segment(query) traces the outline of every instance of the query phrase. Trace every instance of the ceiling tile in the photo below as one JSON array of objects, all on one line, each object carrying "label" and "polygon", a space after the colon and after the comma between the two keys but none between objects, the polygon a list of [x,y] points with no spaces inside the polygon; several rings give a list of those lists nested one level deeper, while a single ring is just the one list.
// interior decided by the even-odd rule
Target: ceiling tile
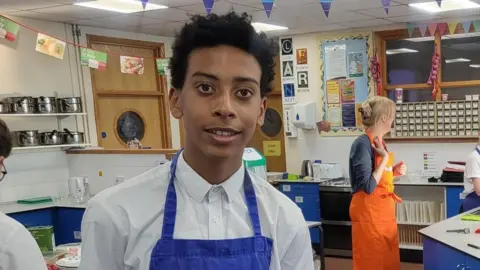
[{"label": "ceiling tile", "polygon": [[8,9],[23,10],[30,10],[49,7],[60,6],[61,4],[53,2],[46,1],[40,0],[1,0],[0,3],[0,9],[4,8]]},{"label": "ceiling tile", "polygon": [[109,17],[92,19],[93,20],[97,22],[103,23],[124,25],[127,26],[138,27],[143,25],[156,24],[161,23],[161,21],[156,19],[143,16],[138,16],[130,14],[126,14],[128,15],[122,15]]},{"label": "ceiling tile", "polygon": [[170,7],[177,7],[191,5],[197,4],[203,2],[200,0],[149,0],[149,3],[164,5]]},{"label": "ceiling tile", "polygon": [[319,25],[315,26],[303,27],[299,29],[291,29],[284,35],[304,34],[308,33],[323,32],[330,31],[343,30],[348,28],[348,27],[341,25],[335,24],[332,24],[328,25]]},{"label": "ceiling tile", "polygon": [[178,21],[182,21],[187,20],[189,19],[188,12],[174,8],[167,8],[169,9],[164,9],[149,11],[147,11],[139,13],[135,13],[135,15],[140,16],[142,16],[152,18],[159,20],[159,22]]},{"label": "ceiling tile", "polygon": [[[382,6],[382,2],[379,0],[336,0],[332,2],[331,10],[355,10],[364,9],[379,8],[383,8]],[[391,1],[390,6],[395,6],[399,4]],[[319,2],[318,0],[317,3]]]},{"label": "ceiling tile", "polygon": [[446,19],[444,17],[437,15],[411,15],[407,16],[390,17],[386,18],[390,21],[397,22],[410,22],[429,21],[437,21],[442,19]]},{"label": "ceiling tile", "polygon": [[358,13],[357,12],[349,11],[331,10],[328,19],[326,20],[330,23],[338,23],[356,21],[366,20],[370,19],[374,19],[374,17],[369,16]]},{"label": "ceiling tile", "polygon": [[[213,7],[212,12],[218,14],[224,14],[228,12],[232,9],[238,13],[242,13],[245,12],[249,13],[261,10],[260,8],[257,8],[242,4],[236,4],[229,2],[216,2]],[[191,5],[187,6],[179,7],[179,9],[200,14],[206,14],[205,8],[203,4],[197,4],[195,5]]]},{"label": "ceiling tile", "polygon": [[93,20],[89,20],[85,19],[86,20],[76,20],[70,21],[67,23],[76,24],[82,26],[87,26],[100,28],[117,29],[129,27],[129,26],[117,23],[111,22],[101,22]]},{"label": "ceiling tile", "polygon": [[114,12],[101,10],[97,9],[78,6],[70,5],[59,6],[55,7],[38,9],[34,11],[52,15],[53,16],[59,15],[71,17],[81,19],[86,19],[104,17],[114,16],[120,13]]},{"label": "ceiling tile", "polygon": [[82,2],[88,2],[97,1],[95,0],[47,0],[45,1],[51,2],[63,4],[72,4]]},{"label": "ceiling tile", "polygon": [[373,26],[386,25],[393,24],[393,22],[387,20],[381,19],[374,19],[372,20],[368,20],[349,22],[341,23],[341,24],[350,28],[366,27]]},{"label": "ceiling tile", "polygon": [[64,22],[76,19],[71,17],[60,15],[52,16],[52,15],[41,13],[30,11],[21,11],[19,12],[15,12],[9,13],[9,15],[14,16],[20,17],[29,18],[40,20],[50,21],[57,22]]},{"label": "ceiling tile", "polygon": [[181,29],[185,23],[185,21],[183,22],[172,22],[164,23],[156,25],[152,25],[139,27],[130,27],[128,28],[130,32],[139,32],[147,34],[155,35],[168,36],[172,37],[175,33]]},{"label": "ceiling tile", "polygon": [[4,8],[0,6],[0,14],[7,14],[13,12],[17,12],[21,10],[12,9]]},{"label": "ceiling tile", "polygon": [[408,6],[404,5],[399,5],[401,6],[394,6],[390,7],[388,15],[383,8],[369,9],[362,10],[358,10],[359,13],[367,15],[378,18],[384,18],[402,16],[415,15],[422,14],[426,13],[418,9],[412,8]]}]

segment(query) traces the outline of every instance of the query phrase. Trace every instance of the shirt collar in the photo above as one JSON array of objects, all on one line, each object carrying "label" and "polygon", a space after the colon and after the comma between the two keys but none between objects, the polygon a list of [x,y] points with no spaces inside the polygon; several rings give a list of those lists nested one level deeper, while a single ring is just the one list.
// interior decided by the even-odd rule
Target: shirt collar
[{"label": "shirt collar", "polygon": [[[210,189],[215,186],[210,184],[192,169],[186,162],[183,157],[183,152],[179,156],[177,161],[176,178],[180,184],[193,199],[198,203],[202,203]],[[243,185],[244,176],[245,170],[243,164],[233,175],[220,185],[214,185],[216,186],[220,186],[226,191],[227,197],[228,202],[232,202],[238,194],[241,189]]]}]

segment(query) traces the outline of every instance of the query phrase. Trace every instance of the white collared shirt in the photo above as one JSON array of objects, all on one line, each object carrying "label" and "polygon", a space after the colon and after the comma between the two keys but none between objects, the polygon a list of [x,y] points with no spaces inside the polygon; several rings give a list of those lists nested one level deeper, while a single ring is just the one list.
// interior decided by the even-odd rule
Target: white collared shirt
[{"label": "white collared shirt", "polygon": [[478,148],[480,151],[480,145],[477,145],[477,149],[473,150],[473,152],[468,156],[466,165],[465,166],[464,181],[465,189],[464,194],[467,195],[473,192],[474,192],[473,185],[473,181],[472,183],[473,178],[480,178],[480,155],[477,151]]},{"label": "white collared shirt", "polygon": [[46,270],[47,267],[39,247],[29,231],[20,223],[0,212],[0,270]]},{"label": "white collared shirt", "polygon": [[[102,269],[115,270],[148,270],[152,249],[161,236],[165,199],[169,180],[169,163],[157,167],[122,184],[103,191],[90,201],[82,223],[82,257],[80,270],[98,270]],[[251,237],[253,233],[244,196],[243,186],[244,170],[243,166],[225,182],[220,185],[213,186],[208,183],[191,168],[180,155],[177,166],[175,185],[177,196],[177,212],[174,239],[208,239],[212,240]],[[300,209],[289,199],[264,180],[250,173],[256,194],[259,211],[259,216],[263,235],[274,240],[270,270],[313,270],[313,259],[309,231]]]}]

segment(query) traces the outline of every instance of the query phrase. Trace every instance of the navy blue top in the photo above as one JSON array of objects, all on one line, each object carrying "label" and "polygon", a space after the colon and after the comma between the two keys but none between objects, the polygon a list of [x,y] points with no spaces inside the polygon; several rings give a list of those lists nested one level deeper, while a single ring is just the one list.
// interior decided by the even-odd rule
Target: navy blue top
[{"label": "navy blue top", "polygon": [[352,190],[352,194],[362,190],[368,194],[371,194],[377,186],[377,183],[373,175],[374,167],[374,151],[371,144],[369,137],[365,134],[358,137],[353,143],[351,147],[349,158],[349,172]]}]

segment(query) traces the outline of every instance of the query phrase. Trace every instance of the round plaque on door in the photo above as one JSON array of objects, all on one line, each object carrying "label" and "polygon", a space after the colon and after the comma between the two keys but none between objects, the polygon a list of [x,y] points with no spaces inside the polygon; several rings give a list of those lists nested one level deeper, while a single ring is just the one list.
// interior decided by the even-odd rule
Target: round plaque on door
[{"label": "round plaque on door", "polygon": [[142,140],[145,134],[145,124],[141,116],[137,113],[133,111],[125,111],[119,116],[117,120],[116,131],[120,139],[125,143],[132,140],[137,139],[140,141]]},{"label": "round plaque on door", "polygon": [[264,134],[269,137],[274,137],[278,135],[281,131],[283,123],[281,116],[276,110],[271,108],[267,108],[265,112],[265,118],[264,123],[261,129]]}]

